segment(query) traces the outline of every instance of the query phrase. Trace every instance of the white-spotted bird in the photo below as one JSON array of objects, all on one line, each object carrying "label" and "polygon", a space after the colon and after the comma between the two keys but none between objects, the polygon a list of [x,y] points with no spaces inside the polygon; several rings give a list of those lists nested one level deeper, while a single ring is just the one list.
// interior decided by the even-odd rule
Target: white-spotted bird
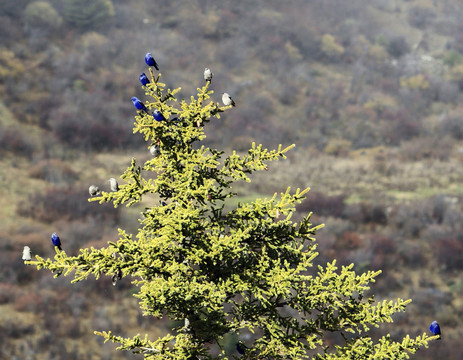
[{"label": "white-spotted bird", "polygon": [[93,196],[100,195],[100,191],[98,187],[95,185],[90,185],[89,188],[89,192],[90,196]]},{"label": "white-spotted bird", "polygon": [[222,101],[224,104],[224,105],[228,106],[230,105],[235,106],[235,103],[231,97],[228,93],[224,93],[222,96]]},{"label": "white-spotted bird", "polygon": [[159,156],[161,152],[160,149],[159,145],[155,145],[157,144],[150,146],[150,152],[152,156],[157,157]]},{"label": "white-spotted bird", "polygon": [[117,180],[115,178],[111,178],[108,180],[110,184],[110,188],[112,192],[115,192],[119,190],[119,186]]},{"label": "white-spotted bird", "polygon": [[213,74],[210,69],[206,67],[204,71],[204,79],[207,81],[211,81],[211,80],[213,76]]},{"label": "white-spotted bird", "polygon": [[24,246],[22,258],[22,260],[26,261],[30,261],[31,259],[31,254],[30,247],[28,246]]}]

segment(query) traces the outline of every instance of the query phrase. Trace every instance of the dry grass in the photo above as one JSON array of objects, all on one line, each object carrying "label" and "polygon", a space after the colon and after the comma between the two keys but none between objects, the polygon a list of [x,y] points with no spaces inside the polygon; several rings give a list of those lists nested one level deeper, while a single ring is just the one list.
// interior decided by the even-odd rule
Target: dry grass
[{"label": "dry grass", "polygon": [[448,161],[444,161],[436,159],[424,159],[416,161],[404,161],[397,149],[373,148],[374,149],[352,151],[345,158],[330,156],[312,149],[296,149],[289,159],[281,161],[276,165],[271,165],[271,172],[256,174],[254,183],[249,187],[262,187],[261,183],[270,184],[270,187],[279,187],[283,190],[288,186],[305,188],[309,186],[313,190],[329,195],[348,194],[350,202],[361,201],[375,201],[380,199],[392,202],[399,202],[405,200],[416,200],[425,198],[438,194],[458,195],[463,194],[463,168],[456,149]]}]

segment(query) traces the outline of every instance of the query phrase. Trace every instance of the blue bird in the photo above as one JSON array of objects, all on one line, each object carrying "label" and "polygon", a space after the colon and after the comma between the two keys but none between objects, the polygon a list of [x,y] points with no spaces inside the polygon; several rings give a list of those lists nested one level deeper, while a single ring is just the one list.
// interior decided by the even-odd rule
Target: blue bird
[{"label": "blue bird", "polygon": [[136,97],[132,97],[131,99],[136,109],[140,111],[145,111],[148,115],[148,111],[145,105]]},{"label": "blue bird", "polygon": [[51,240],[54,246],[58,247],[59,250],[62,250],[61,246],[61,242],[59,237],[56,233],[55,231],[51,236]]},{"label": "blue bird", "polygon": [[142,85],[145,86],[151,82],[149,80],[145,73],[141,73],[143,74],[140,74],[139,79]]},{"label": "blue bird", "polygon": [[164,121],[165,119],[161,112],[157,110],[154,110],[153,115],[154,119],[157,121]]},{"label": "blue bird", "polygon": [[159,69],[158,65],[155,60],[151,53],[147,53],[145,56],[145,61],[148,66],[152,66],[156,68],[155,69],[159,71]]},{"label": "blue bird", "polygon": [[433,335],[439,335],[439,339],[441,339],[441,332],[439,324],[438,325],[437,321],[433,321],[430,326],[429,328]]}]

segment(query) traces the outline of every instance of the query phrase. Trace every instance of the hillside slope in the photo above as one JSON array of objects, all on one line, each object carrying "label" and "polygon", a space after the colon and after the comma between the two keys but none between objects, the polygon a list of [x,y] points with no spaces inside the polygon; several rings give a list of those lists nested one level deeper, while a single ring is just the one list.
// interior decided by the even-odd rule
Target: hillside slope
[{"label": "hillside slope", "polygon": [[108,279],[75,287],[24,267],[20,259],[22,247],[27,244],[40,256],[53,256],[49,235],[57,230],[66,242],[67,251],[75,252],[83,246],[100,246],[115,238],[118,225],[133,232],[137,225],[137,209],[114,209],[87,202],[89,184],[108,187],[107,178],[120,175],[133,155],[140,159],[149,156],[146,143],[131,131],[134,112],[130,97],[144,98],[137,79],[147,50],[154,53],[168,87],[182,86],[180,97],[188,97],[202,82],[203,70],[207,65],[214,73],[214,99],[219,102],[221,92],[231,93],[238,107],[210,127],[207,143],[222,148],[244,150],[254,141],[271,147],[281,143],[298,145],[290,157],[251,184],[237,188],[242,200],[285,190],[287,185],[313,188],[299,212],[314,211],[316,220],[328,224],[319,234],[321,262],[337,258],[342,263],[355,262],[359,270],[384,269],[375,291],[382,297],[412,297],[415,301],[390,330],[391,334],[407,332],[421,334],[435,318],[445,329],[446,339],[419,354],[420,359],[439,357],[461,359],[459,347],[462,283],[458,273],[463,269],[462,178],[463,120],[461,106],[463,83],[463,29],[459,20],[463,14],[463,7],[458,0],[346,1],[324,0],[283,3],[276,1],[239,1],[221,3],[200,0],[163,2],[94,1],[103,5],[90,16],[80,0],[18,1],[0,3],[0,185],[1,205],[0,300],[2,358],[35,356],[47,359],[133,358],[100,345],[91,331],[113,329],[132,335],[140,328],[163,332],[169,323],[160,327],[139,315],[128,283],[114,289]]}]

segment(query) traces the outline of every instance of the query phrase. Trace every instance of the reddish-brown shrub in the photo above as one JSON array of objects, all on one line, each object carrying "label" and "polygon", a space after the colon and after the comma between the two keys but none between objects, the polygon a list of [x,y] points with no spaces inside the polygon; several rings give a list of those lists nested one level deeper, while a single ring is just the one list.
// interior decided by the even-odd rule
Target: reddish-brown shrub
[{"label": "reddish-brown shrub", "polygon": [[29,175],[33,178],[43,179],[49,182],[56,183],[68,183],[77,180],[79,176],[78,173],[73,170],[69,164],[65,163],[58,159],[47,159],[39,162],[31,167],[29,171]]},{"label": "reddish-brown shrub", "polygon": [[15,300],[18,295],[19,291],[19,289],[15,286],[9,283],[0,283],[0,304],[11,303]]},{"label": "reddish-brown shrub", "polygon": [[298,211],[305,212],[309,211],[313,211],[317,215],[323,216],[327,216],[340,217],[343,211],[345,206],[344,202],[346,195],[341,195],[329,196],[319,192],[310,192],[308,197],[302,204],[298,206]]},{"label": "reddish-brown shrub", "polygon": [[40,295],[36,293],[27,292],[29,293],[25,294],[24,294],[18,297],[14,302],[13,307],[16,311],[23,312],[35,312],[43,301]]},{"label": "reddish-brown shrub", "polygon": [[24,136],[20,130],[12,128],[9,128],[4,131],[0,127],[0,153],[10,152],[16,156],[23,156],[27,158],[32,158],[33,154],[34,154],[35,146]]},{"label": "reddish-brown shrub", "polygon": [[396,250],[397,246],[393,239],[385,236],[379,235],[373,235],[371,242],[372,250],[372,254],[371,267],[374,269],[380,269],[385,270],[397,265],[398,259]]},{"label": "reddish-brown shrub", "polygon": [[403,261],[405,265],[410,267],[417,268],[421,267],[425,265],[425,258],[423,252],[423,247],[419,245],[415,244],[400,244],[400,254]]},{"label": "reddish-brown shrub", "polygon": [[463,243],[456,238],[453,237],[449,238],[443,238],[436,241],[434,250],[435,250],[437,254],[437,258],[435,261],[435,263],[440,265],[445,271],[462,270],[463,268],[463,259],[462,255],[463,249]]},{"label": "reddish-brown shrub", "polygon": [[372,244],[373,252],[376,254],[394,254],[396,251],[397,246],[393,239],[390,238],[385,236],[375,236],[372,240]]},{"label": "reddish-brown shrub", "polygon": [[29,201],[20,203],[17,209],[17,213],[22,216],[29,217],[45,222],[52,222],[60,219],[73,220],[91,219],[97,222],[110,222],[117,223],[120,217],[120,213],[119,209],[115,209],[112,204],[106,204],[100,205],[96,203],[88,203],[88,190],[80,188],[72,188],[54,187],[49,189],[44,193],[37,193],[29,197]]},{"label": "reddish-brown shrub", "polygon": [[359,248],[361,244],[361,240],[360,237],[356,232],[348,231],[338,238],[336,242],[336,248],[353,249]]}]

